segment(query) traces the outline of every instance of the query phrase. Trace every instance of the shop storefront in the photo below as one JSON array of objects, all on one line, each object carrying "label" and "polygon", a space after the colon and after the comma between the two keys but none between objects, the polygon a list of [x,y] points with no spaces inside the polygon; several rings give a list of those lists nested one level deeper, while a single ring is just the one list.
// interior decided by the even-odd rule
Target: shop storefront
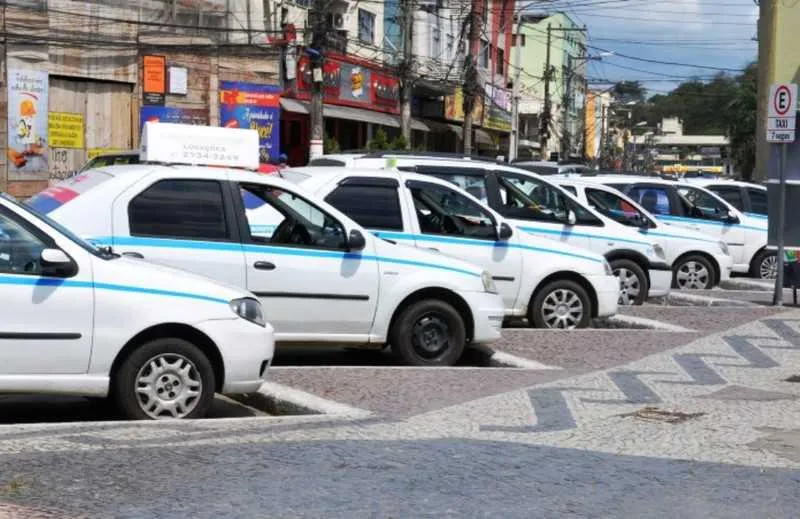
[{"label": "shop storefront", "polygon": [[482,146],[479,145],[482,152],[488,155],[508,157],[509,137],[511,130],[511,110],[512,96],[510,91],[496,86],[486,85],[486,103],[484,114],[483,126],[488,134],[489,142]]},{"label": "shop storefront", "polygon": [[[341,150],[364,149],[380,126],[391,139],[400,132],[399,82],[397,78],[367,62],[348,57],[329,54],[323,65],[323,83],[325,130],[327,136],[335,140]],[[309,142],[309,104],[311,96],[311,69],[308,57],[304,56],[298,60],[295,92],[286,94],[281,100],[282,115],[281,146],[288,156],[290,165],[297,166],[306,164],[308,160]],[[412,119],[412,131],[429,131],[428,127],[416,119]]]}]

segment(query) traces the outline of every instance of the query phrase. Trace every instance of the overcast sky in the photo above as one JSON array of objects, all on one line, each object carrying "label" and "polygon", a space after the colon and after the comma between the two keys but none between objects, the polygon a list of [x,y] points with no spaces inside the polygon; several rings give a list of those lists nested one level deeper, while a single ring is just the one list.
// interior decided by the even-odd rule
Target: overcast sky
[{"label": "overcast sky", "polygon": [[668,65],[654,61],[681,63],[731,69],[740,69],[757,58],[757,42],[753,40],[757,32],[758,6],[751,0],[672,0],[661,2],[650,0],[555,0],[538,4],[552,10],[563,10],[579,23],[588,26],[589,55],[598,55],[607,50],[628,56],[652,61],[639,61],[618,56],[604,56],[601,61],[590,62],[589,75],[591,80],[643,80],[651,95],[674,88],[681,79],[691,76],[707,77],[719,72],[715,69]]}]

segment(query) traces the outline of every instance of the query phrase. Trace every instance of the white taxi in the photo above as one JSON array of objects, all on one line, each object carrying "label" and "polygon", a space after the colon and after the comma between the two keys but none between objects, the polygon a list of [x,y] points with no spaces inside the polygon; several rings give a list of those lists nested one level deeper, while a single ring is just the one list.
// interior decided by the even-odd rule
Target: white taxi
[{"label": "white taxi", "polygon": [[661,245],[645,238],[635,231],[591,209],[551,182],[549,178],[495,161],[471,157],[453,158],[452,154],[443,154],[420,152],[373,152],[357,155],[327,155],[310,161],[309,166],[314,167],[335,165],[359,168],[376,168],[395,167],[400,170],[441,178],[453,183],[472,194],[484,204],[527,233],[601,254],[606,257],[620,283],[620,305],[641,305],[648,297],[660,297],[668,294],[672,284],[672,271]]},{"label": "white taxi", "polygon": [[0,289],[4,307],[0,319],[0,393],[35,393],[75,395],[90,397],[111,397],[127,417],[134,419],[201,418],[210,407],[214,393],[250,393],[260,388],[273,357],[274,341],[272,325],[266,323],[259,301],[250,293],[194,275],[124,257],[93,247],[45,216],[3,195],[0,199]]},{"label": "white taxi", "polygon": [[[141,164],[90,170],[40,193],[29,202],[80,235],[126,254],[197,273],[249,290],[260,299],[274,328],[278,344],[303,344],[379,348],[388,344],[401,362],[414,365],[450,365],[458,361],[467,343],[483,343],[499,338],[504,307],[490,274],[471,264],[412,247],[393,244],[377,238],[330,205],[283,179],[253,172],[258,166],[258,136],[256,131],[147,122],[144,132]],[[255,204],[270,215],[271,228],[263,227],[250,210]]]},{"label": "white taxi", "polygon": [[660,242],[664,248],[667,260],[673,267],[673,287],[680,289],[709,289],[730,278],[733,262],[726,243],[710,235],[660,222],[637,203],[616,189],[611,187],[578,179],[554,177],[553,180],[580,200],[604,215],[624,225],[637,229],[639,233]]},{"label": "white taxi", "polygon": [[515,229],[499,214],[481,205],[478,200],[451,183],[434,177],[391,170],[362,170],[338,167],[315,167],[284,170],[282,175],[314,193],[383,239],[438,251],[476,264],[490,272],[504,300],[506,316],[526,317],[530,325],[542,328],[584,328],[592,318],[613,315],[617,311],[620,286],[608,263],[602,255],[535,236]]}]

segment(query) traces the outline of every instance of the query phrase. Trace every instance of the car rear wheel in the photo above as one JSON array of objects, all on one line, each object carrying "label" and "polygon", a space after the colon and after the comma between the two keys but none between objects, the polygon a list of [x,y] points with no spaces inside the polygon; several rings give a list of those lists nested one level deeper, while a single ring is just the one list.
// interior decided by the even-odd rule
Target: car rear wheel
[{"label": "car rear wheel", "polygon": [[588,326],[592,311],[590,298],[583,287],[573,281],[565,280],[559,280],[550,283],[536,293],[529,311],[529,321],[537,328],[548,328],[567,329],[584,328]]},{"label": "car rear wheel", "polygon": [[625,259],[618,259],[610,262],[613,274],[619,278],[620,286],[619,305],[627,306],[632,305],[639,305],[643,304],[647,296],[649,289],[648,281],[645,272],[638,264],[633,261]]},{"label": "car rear wheel", "polygon": [[701,290],[713,288],[714,282],[714,269],[709,260],[699,255],[690,255],[683,258],[679,259],[673,270],[673,287],[679,289],[699,289]]},{"label": "car rear wheel", "polygon": [[466,332],[464,322],[460,314],[448,303],[438,300],[422,300],[410,305],[401,312],[392,327],[389,338],[393,355],[403,364],[418,366],[453,366],[460,358],[466,346]]},{"label": "car rear wheel", "polygon": [[151,341],[134,350],[122,364],[113,383],[113,395],[117,404],[126,417],[133,419],[149,419],[154,420],[200,418],[206,415],[211,405],[215,390],[215,378],[212,366],[205,354],[193,344],[181,339],[166,338]]},{"label": "car rear wheel", "polygon": [[773,251],[763,250],[757,254],[753,260],[750,271],[751,276],[763,280],[774,280],[777,274],[777,254]]}]

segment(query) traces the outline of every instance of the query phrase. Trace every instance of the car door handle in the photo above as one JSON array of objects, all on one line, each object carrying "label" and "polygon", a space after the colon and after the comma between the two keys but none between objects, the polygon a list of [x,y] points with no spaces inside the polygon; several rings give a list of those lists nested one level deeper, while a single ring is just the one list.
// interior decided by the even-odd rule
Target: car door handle
[{"label": "car door handle", "polygon": [[144,259],[144,257],[141,253],[133,251],[128,251],[130,252],[123,252],[122,255],[127,257],[131,257],[140,259]]},{"label": "car door handle", "polygon": [[270,262],[264,261],[258,261],[254,263],[254,268],[258,270],[272,270],[276,269],[276,265]]},{"label": "car door handle", "polygon": [[434,247],[429,247],[426,249],[430,250],[434,250],[433,251],[439,252],[439,249]]}]

